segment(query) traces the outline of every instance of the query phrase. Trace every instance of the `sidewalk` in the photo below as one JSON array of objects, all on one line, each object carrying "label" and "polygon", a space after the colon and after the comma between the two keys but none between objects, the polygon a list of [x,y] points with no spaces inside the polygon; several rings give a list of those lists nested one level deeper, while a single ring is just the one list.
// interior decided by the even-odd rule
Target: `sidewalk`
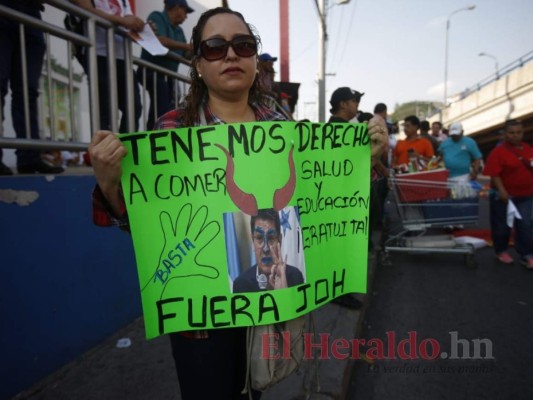
[{"label": "sidewalk", "polygon": [[[147,341],[144,337],[144,326],[142,317],[124,328],[98,346],[26,391],[19,393],[13,400],[27,399],[32,400],[114,400],[118,399],[139,400],[164,399],[169,400],[180,400],[178,382],[170,349],[170,344],[166,336]],[[330,359],[318,361],[320,388],[316,390],[315,360],[305,361],[298,371],[263,395],[261,400],[312,399],[316,400],[339,399],[344,398],[349,382],[353,361]],[[361,331],[366,306],[366,296],[360,295],[365,305],[361,310],[354,311],[332,304],[328,304],[313,312],[317,333],[330,333],[330,343],[337,338],[351,339],[358,336]],[[373,273],[375,266],[375,256],[369,253],[368,289],[372,287]],[[132,341],[129,347],[117,348],[117,341],[122,338],[128,338]]]},{"label": "sidewalk", "polygon": [[[51,400],[114,400],[118,399],[143,400],[159,399],[174,400],[180,400],[179,388],[173,360],[171,355],[168,337],[164,336],[149,341],[145,340],[143,319],[141,317],[74,361],[38,383],[28,390],[17,395],[12,399]],[[117,341],[122,338],[130,338],[131,346],[124,348],[116,348]]]}]

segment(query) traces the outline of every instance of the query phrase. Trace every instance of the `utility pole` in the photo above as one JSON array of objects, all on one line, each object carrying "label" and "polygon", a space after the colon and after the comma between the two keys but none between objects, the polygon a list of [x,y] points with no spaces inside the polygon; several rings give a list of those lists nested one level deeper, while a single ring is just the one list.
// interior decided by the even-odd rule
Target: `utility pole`
[{"label": "utility pole", "polygon": [[[319,48],[318,55],[319,59],[318,78],[318,122],[325,122],[325,105],[326,101],[325,97],[326,91],[326,79],[325,81],[326,73],[325,71],[326,67],[326,53],[328,36],[327,31],[327,20],[328,0],[315,0],[315,2],[319,16]],[[338,5],[348,4],[351,0],[338,0],[331,6]]]},{"label": "utility pole", "polygon": [[327,30],[326,23],[326,18],[327,0],[317,0],[319,16],[319,52],[318,57],[319,61],[318,76],[318,122],[325,122],[325,78],[326,56]]},{"label": "utility pole", "polygon": [[280,0],[279,4],[280,12],[280,82],[290,82],[289,63],[289,0]]}]

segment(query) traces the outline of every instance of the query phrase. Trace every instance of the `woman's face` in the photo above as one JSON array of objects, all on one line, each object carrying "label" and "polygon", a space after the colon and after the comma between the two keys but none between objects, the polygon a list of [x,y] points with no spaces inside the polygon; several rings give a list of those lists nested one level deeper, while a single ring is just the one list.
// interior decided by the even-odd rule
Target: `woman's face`
[{"label": "woman's face", "polygon": [[[241,57],[236,54],[231,46],[229,46],[226,56],[218,60],[212,61],[208,61],[202,57],[199,57],[196,67],[199,74],[201,74],[206,85],[210,96],[223,97],[233,97],[245,95],[247,96],[256,76],[257,64],[257,55],[249,57]],[[235,36],[250,35],[247,27],[241,19],[232,14],[217,14],[209,19],[205,25],[202,34],[202,41],[214,38],[221,38],[227,41],[231,41]]]}]

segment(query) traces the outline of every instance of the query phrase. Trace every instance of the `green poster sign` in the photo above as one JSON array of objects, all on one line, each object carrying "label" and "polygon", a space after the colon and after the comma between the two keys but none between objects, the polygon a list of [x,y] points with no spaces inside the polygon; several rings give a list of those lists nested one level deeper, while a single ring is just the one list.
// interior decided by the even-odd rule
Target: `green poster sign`
[{"label": "green poster sign", "polygon": [[366,291],[370,165],[370,146],[365,124],[326,124],[295,122],[262,122],[198,127],[124,135],[120,137],[129,152],[123,162],[122,183],[136,255],[147,337],[151,338],[168,332],[276,323],[302,315],[345,293]]}]

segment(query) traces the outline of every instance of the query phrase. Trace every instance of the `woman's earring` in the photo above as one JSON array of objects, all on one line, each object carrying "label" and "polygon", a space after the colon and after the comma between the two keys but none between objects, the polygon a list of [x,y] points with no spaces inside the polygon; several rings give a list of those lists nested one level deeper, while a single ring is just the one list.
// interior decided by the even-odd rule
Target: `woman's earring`
[{"label": "woman's earring", "polygon": [[202,79],[202,74],[198,72],[198,78],[201,79]]}]

